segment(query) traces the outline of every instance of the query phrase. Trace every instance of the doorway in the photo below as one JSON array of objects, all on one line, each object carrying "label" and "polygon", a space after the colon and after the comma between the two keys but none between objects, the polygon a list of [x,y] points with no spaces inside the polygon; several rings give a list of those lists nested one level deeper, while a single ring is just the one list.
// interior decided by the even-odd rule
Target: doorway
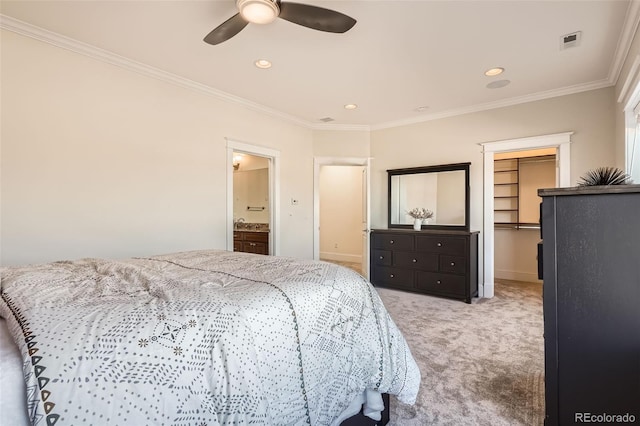
[{"label": "doorway", "polygon": [[541,283],[538,277],[537,247],[541,238],[540,229],[540,204],[542,200],[538,195],[538,189],[556,187],[556,147],[543,149],[496,153],[494,157],[494,225],[495,276],[496,282],[514,281],[516,285],[520,283]]},{"label": "doorway", "polygon": [[277,207],[279,203],[279,151],[227,139],[227,239],[226,250],[231,251],[245,251],[264,254],[276,255],[280,254],[279,231],[279,212]]},{"label": "doorway", "polygon": [[555,148],[557,157],[556,186],[561,187],[570,186],[570,145],[572,132],[571,132],[492,142],[482,143],[484,164],[483,170],[484,176],[483,231],[483,280],[479,288],[479,297],[490,298],[494,297],[495,265],[495,241],[494,228],[495,224],[494,215],[494,166],[495,154],[499,153],[549,148]]},{"label": "doorway", "polygon": [[240,152],[233,152],[233,207],[234,241],[233,251],[268,255],[271,251],[269,246],[270,218],[271,207],[269,201],[269,176],[270,162],[269,158]]},{"label": "doorway", "polygon": [[345,265],[359,272],[364,276],[368,276],[369,252],[368,248],[369,228],[369,158],[314,158],[314,259],[324,260]]}]

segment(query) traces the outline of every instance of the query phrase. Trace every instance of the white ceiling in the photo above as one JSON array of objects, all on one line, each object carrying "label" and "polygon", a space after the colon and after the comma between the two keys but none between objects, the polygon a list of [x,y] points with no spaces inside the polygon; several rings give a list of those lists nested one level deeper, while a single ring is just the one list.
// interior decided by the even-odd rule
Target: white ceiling
[{"label": "white ceiling", "polygon": [[[206,34],[236,12],[235,0],[124,1],[61,1],[1,1],[2,28],[20,28],[23,33],[37,32],[43,40],[59,34],[83,43],[78,50],[104,57],[115,57],[147,72],[190,84],[219,96],[316,128],[378,128],[414,122],[614,85],[639,18],[636,5],[628,0],[543,0],[375,1],[367,0],[343,1],[295,0],[343,12],[359,22],[345,34],[324,33],[302,27],[280,19],[269,25],[250,24],[235,37],[215,47],[201,41]],[[577,31],[583,32],[579,47],[560,50],[560,36]],[[261,57],[273,61],[273,68],[261,71],[252,64]],[[500,77],[486,77],[483,71],[496,66],[507,69]],[[488,89],[486,84],[505,78],[512,82],[504,88]],[[343,104],[357,103],[357,110],[344,110]],[[336,120],[327,126],[319,120],[327,116]],[[415,108],[427,106],[426,110],[418,113]]]}]

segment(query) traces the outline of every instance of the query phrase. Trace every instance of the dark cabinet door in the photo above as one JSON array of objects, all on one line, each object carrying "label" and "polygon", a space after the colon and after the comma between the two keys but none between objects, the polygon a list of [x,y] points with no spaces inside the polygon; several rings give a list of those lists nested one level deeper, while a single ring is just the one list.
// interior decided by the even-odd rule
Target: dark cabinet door
[{"label": "dark cabinet door", "polygon": [[265,232],[238,231],[234,231],[234,251],[246,252],[250,253],[268,255],[269,253],[269,234]]}]

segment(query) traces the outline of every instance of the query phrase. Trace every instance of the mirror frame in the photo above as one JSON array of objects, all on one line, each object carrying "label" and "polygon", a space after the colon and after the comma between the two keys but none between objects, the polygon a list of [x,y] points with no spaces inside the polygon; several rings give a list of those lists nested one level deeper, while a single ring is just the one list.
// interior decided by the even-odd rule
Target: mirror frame
[{"label": "mirror frame", "polygon": [[408,224],[391,224],[391,204],[392,196],[391,192],[392,188],[391,181],[393,176],[412,174],[416,174],[455,171],[460,170],[464,171],[465,177],[465,221],[464,225],[451,225],[423,224],[421,229],[463,230],[469,232],[470,228],[470,185],[469,174],[470,162],[460,163],[409,168],[387,170],[388,176],[388,216],[387,220],[388,224],[388,228],[399,228],[412,229],[414,225]]}]

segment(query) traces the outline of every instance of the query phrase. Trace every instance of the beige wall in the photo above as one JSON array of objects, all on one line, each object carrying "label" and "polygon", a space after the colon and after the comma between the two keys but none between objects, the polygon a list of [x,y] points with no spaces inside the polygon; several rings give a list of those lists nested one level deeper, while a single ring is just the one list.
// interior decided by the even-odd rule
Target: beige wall
[{"label": "beige wall", "polygon": [[539,281],[537,277],[537,244],[541,239],[539,229],[521,229],[517,230],[509,229],[500,229],[496,228],[494,236],[495,252],[495,261],[494,270],[495,278],[521,281],[534,282]]},{"label": "beige wall", "polygon": [[[620,142],[614,125],[616,106],[613,87],[498,109],[394,128],[373,130],[313,130],[193,91],[110,65],[15,33],[2,31],[1,230],[3,265],[89,256],[122,257],[201,248],[225,248],[226,238],[226,137],[280,151],[281,177],[280,210],[281,254],[309,258],[313,256],[313,157],[372,157],[372,227],[386,227],[386,169],[471,161],[471,229],[482,230],[482,155],[479,143],[499,140],[572,131],[572,183],[588,169],[618,162]],[[289,202],[291,197],[300,200],[295,207]]]},{"label": "beige wall", "polygon": [[365,158],[370,156],[370,132],[362,130],[317,130],[313,132],[313,153],[315,157],[348,157]]},{"label": "beige wall", "polygon": [[[385,228],[387,223],[387,169],[465,162],[470,162],[471,211],[471,229],[482,231],[483,221],[483,157],[479,143],[573,131],[571,150],[571,180],[574,184],[584,172],[592,168],[615,163],[614,122],[614,91],[612,87],[508,107],[405,126],[373,131],[371,137],[372,170],[371,174],[372,186],[371,203],[373,228]],[[481,266],[483,244],[481,235],[479,245]]]},{"label": "beige wall", "polygon": [[[131,72],[9,31],[2,31],[1,232],[3,265],[30,263],[91,256],[116,258],[194,249],[226,247],[226,137],[281,151],[281,254],[312,258],[313,150],[313,131],[203,94]],[[293,197],[300,200],[296,207],[287,202]]]}]

